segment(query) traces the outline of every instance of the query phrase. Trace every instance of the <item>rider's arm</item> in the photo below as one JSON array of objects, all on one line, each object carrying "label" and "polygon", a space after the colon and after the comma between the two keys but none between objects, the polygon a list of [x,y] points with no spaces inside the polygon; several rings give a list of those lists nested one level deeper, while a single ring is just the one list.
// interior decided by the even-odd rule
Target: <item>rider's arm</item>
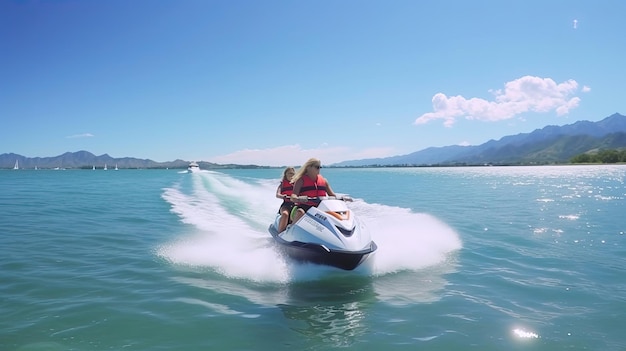
[{"label": "rider's arm", "polygon": [[276,198],[284,199],[286,196],[287,195],[282,194],[281,189],[282,191],[282,184],[279,184],[277,189],[276,192]]},{"label": "rider's arm", "polygon": [[328,196],[336,196],[336,195],[332,189],[328,181],[326,179],[326,191]]},{"label": "rider's arm", "polygon": [[294,199],[298,196],[299,196],[300,192],[303,182],[303,181],[300,177],[293,185],[293,192],[291,196],[293,200]]}]

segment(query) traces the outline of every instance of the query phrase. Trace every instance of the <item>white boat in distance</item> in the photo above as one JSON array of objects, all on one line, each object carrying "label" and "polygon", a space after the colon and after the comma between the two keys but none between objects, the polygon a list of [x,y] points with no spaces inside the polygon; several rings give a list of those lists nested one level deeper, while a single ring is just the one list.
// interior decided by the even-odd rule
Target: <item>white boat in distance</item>
[{"label": "white boat in distance", "polygon": [[188,172],[190,173],[199,172],[200,170],[200,168],[197,162],[193,161],[189,164],[188,168]]},{"label": "white boat in distance", "polygon": [[13,169],[15,170],[19,170],[19,163],[17,159],[16,161]]}]

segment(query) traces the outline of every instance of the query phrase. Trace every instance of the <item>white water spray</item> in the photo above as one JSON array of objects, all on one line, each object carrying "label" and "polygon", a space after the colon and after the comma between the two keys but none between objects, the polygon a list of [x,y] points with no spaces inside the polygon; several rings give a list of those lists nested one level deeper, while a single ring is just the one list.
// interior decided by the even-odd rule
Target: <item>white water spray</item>
[{"label": "white water spray", "polygon": [[[278,182],[264,179],[238,179],[222,173],[206,171],[189,175],[183,182],[189,182],[165,189],[163,197],[171,206],[171,210],[178,215],[183,223],[189,224],[189,231],[179,234],[169,243],[163,245],[158,251],[161,256],[176,264],[207,268],[228,277],[255,281],[282,283],[295,280],[310,279],[333,274],[345,274],[334,268],[296,263],[281,255],[275,246],[267,229],[274,218],[281,201],[274,196]],[[461,248],[461,242],[456,232],[446,224],[427,214],[413,213],[408,209],[368,203],[357,199],[348,205],[364,222],[378,246],[377,252],[351,274],[380,276],[404,270],[415,271],[444,262],[449,253]]]}]

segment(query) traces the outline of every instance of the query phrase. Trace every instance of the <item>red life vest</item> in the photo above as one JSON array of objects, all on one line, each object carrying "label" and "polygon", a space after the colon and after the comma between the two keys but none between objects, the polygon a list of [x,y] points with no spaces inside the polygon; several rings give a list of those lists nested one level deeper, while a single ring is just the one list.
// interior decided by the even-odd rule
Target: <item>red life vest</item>
[{"label": "red life vest", "polygon": [[[318,174],[316,180],[314,181],[308,176],[305,173],[302,177],[303,182],[298,195],[302,196],[305,195],[309,197],[314,197],[327,196],[326,186],[327,182],[322,176]],[[316,206],[320,201],[310,201],[305,204]]]},{"label": "red life vest", "polygon": [[[289,180],[283,179],[280,186],[280,193],[284,195],[291,196],[293,193],[293,184],[291,184]],[[287,199],[284,200],[287,202],[291,202],[291,200]]]}]

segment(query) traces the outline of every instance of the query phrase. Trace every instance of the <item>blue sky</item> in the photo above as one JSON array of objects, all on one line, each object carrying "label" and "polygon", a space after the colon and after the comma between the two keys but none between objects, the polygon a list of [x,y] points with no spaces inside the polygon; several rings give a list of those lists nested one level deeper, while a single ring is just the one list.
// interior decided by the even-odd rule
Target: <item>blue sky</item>
[{"label": "blue sky", "polygon": [[29,157],[55,156],[68,151],[86,150],[95,154],[168,161],[176,159],[279,166],[300,165],[310,157],[319,157],[324,164],[356,159],[402,155],[433,146],[476,145],[508,135],[526,133],[545,126],[569,124],[579,120],[598,121],[616,112],[626,114],[626,39],[624,21],[626,1],[377,1],[359,0],[315,1],[181,0],[41,1],[0,1],[0,153],[14,152]]}]

